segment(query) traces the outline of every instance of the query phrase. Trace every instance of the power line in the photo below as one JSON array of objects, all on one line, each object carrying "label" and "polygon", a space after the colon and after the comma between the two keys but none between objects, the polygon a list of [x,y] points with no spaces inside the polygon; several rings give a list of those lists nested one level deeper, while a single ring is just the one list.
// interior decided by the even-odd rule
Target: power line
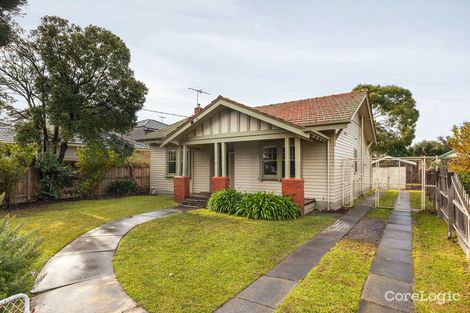
[{"label": "power line", "polygon": [[180,117],[184,117],[184,118],[188,116],[178,114],[165,112],[153,110],[147,109],[141,109],[141,110],[155,113],[168,115],[173,116]]}]

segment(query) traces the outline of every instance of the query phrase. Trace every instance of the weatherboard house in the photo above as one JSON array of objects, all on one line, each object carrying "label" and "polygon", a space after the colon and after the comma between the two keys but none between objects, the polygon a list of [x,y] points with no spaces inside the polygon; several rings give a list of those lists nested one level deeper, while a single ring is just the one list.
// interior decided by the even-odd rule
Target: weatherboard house
[{"label": "weatherboard house", "polygon": [[294,200],[303,210],[314,208],[326,210],[336,210],[351,203],[355,198],[371,189],[370,147],[377,141],[369,97],[365,90],[328,96],[253,107],[219,96],[204,108],[196,107],[193,116],[146,135],[139,140],[150,144],[151,158],[150,189],[157,194],[173,194],[175,200],[181,202],[193,194],[207,194],[227,187],[246,192],[264,191],[292,196]]}]

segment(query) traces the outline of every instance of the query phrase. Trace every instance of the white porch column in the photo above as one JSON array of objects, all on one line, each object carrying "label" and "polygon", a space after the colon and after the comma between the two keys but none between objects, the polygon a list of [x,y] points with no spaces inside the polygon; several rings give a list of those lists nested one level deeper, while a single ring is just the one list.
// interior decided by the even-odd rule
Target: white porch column
[{"label": "white porch column", "polygon": [[185,145],[183,145],[182,150],[182,176],[188,176],[187,173],[187,146]]},{"label": "white porch column", "polygon": [[227,143],[223,142],[221,144],[221,162],[222,172],[221,176],[226,177],[227,175],[227,170],[226,161],[227,157],[226,152],[226,144]]},{"label": "white porch column", "polygon": [[181,146],[177,146],[176,151],[176,176],[181,176]]},{"label": "white porch column", "polygon": [[290,157],[291,159],[290,152],[290,138],[286,136],[284,145],[285,153],[285,173],[284,178],[289,178],[291,177],[290,168]]},{"label": "white porch column", "polygon": [[295,137],[295,178],[301,178],[301,142],[299,137]]},{"label": "white porch column", "polygon": [[218,143],[214,143],[214,176],[220,176],[219,173],[219,156]]}]

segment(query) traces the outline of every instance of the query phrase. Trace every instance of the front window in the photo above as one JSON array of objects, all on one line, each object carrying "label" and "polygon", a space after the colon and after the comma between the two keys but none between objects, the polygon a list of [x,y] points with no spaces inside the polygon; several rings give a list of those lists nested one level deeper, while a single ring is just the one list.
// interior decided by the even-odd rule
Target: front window
[{"label": "front window", "polygon": [[277,146],[267,146],[263,148],[262,158],[263,156],[263,177],[270,178],[277,178],[277,155],[278,151],[277,150]]},{"label": "front window", "polygon": [[176,158],[176,149],[168,149],[167,152],[167,174],[172,175],[176,175],[176,167],[177,163]]}]

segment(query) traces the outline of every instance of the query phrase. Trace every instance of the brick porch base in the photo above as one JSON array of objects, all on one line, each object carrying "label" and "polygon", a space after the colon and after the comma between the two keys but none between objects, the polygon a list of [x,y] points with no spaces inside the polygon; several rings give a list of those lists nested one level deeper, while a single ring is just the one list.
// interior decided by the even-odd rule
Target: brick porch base
[{"label": "brick porch base", "polygon": [[190,177],[188,176],[175,176],[174,179],[174,200],[177,202],[183,202],[190,194]]},{"label": "brick porch base", "polygon": [[302,215],[304,214],[304,179],[300,178],[283,178],[282,181],[282,194],[285,195],[291,196],[294,202],[300,207]]},{"label": "brick porch base", "polygon": [[211,178],[211,193],[213,193],[217,191],[222,189],[226,189],[230,188],[230,178],[226,176],[215,176]]}]

